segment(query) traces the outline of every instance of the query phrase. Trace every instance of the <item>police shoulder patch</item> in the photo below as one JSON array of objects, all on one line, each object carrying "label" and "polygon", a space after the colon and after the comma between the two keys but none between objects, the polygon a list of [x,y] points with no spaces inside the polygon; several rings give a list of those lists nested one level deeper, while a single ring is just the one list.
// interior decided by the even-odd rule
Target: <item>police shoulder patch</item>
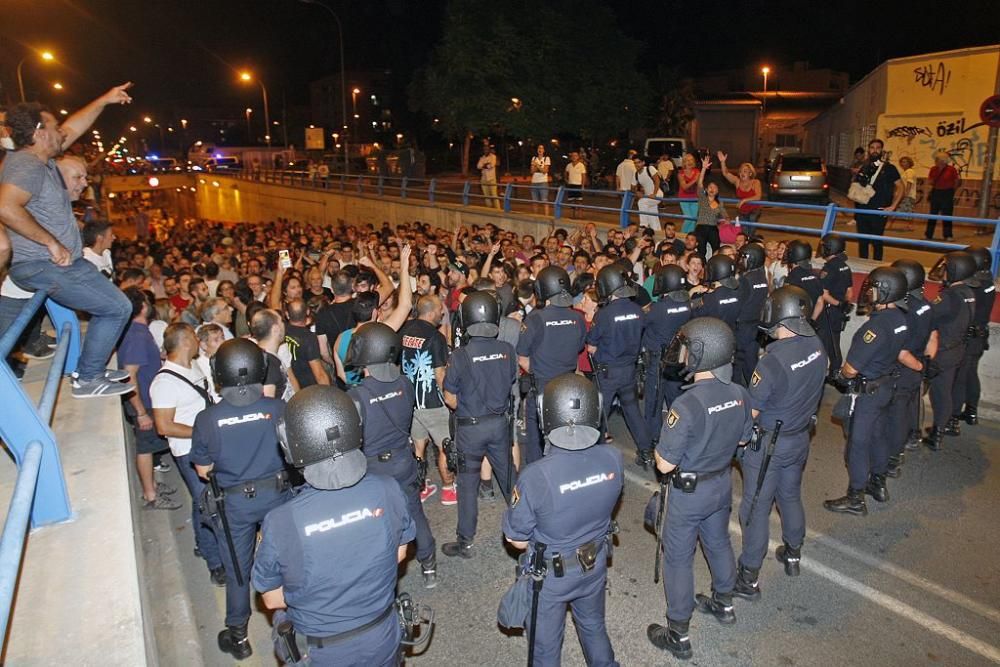
[{"label": "police shoulder patch", "polygon": [[751,382],[751,386],[757,386],[762,379],[762,376],[758,370],[755,370],[752,375]]},{"label": "police shoulder patch", "polygon": [[679,421],[680,420],[680,416],[675,409],[670,409],[667,415],[666,422],[668,428],[674,428]]},{"label": "police shoulder patch", "polygon": [[867,329],[863,337],[864,343],[869,344],[873,342],[877,337],[876,333],[870,329]]},{"label": "police shoulder patch", "polygon": [[519,492],[516,486],[512,489],[511,498],[511,508],[516,507],[519,502],[520,498]]}]

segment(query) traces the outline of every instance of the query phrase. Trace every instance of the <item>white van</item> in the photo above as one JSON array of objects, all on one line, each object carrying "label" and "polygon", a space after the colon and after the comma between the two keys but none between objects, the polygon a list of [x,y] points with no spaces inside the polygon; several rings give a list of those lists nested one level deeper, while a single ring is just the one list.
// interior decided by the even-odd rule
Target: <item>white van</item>
[{"label": "white van", "polygon": [[683,154],[688,151],[686,139],[678,137],[652,137],[646,139],[643,154],[646,158],[655,161],[661,156],[665,154],[670,157],[676,168],[680,168]]}]

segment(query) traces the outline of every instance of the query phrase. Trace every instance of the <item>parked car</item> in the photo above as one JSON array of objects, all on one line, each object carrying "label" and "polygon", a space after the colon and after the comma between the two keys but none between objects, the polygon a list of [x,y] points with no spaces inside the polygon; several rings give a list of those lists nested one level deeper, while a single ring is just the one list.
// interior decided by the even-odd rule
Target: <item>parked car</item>
[{"label": "parked car", "polygon": [[767,157],[764,163],[764,182],[769,182],[771,179],[771,173],[777,160],[783,155],[801,153],[801,148],[793,146],[783,146],[781,147],[771,147]]},{"label": "parked car", "polygon": [[818,155],[795,153],[781,155],[777,158],[769,178],[768,194],[771,200],[788,198],[815,199],[825,203],[829,200],[829,188],[826,165]]},{"label": "parked car", "polygon": [[675,137],[652,137],[645,140],[644,148],[644,154],[646,158],[655,162],[659,157],[665,154],[670,157],[676,168],[680,168],[683,155],[687,150],[687,144],[685,138]]}]

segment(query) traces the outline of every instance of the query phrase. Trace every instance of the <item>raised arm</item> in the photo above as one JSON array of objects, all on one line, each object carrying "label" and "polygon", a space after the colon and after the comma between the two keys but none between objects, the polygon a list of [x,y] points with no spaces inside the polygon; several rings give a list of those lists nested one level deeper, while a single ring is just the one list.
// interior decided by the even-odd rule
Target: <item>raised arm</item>
[{"label": "raised arm", "polygon": [[62,147],[65,151],[95,122],[106,106],[113,104],[130,104],[132,99],[127,92],[132,86],[132,81],[113,88],[70,116],[61,126],[65,138]]},{"label": "raised arm", "polygon": [[710,168],[711,164],[710,158],[706,156],[702,161],[702,167],[699,173],[698,180],[698,187],[699,191],[704,189],[704,180],[706,172]]},{"label": "raised arm", "polygon": [[[407,320],[410,314],[412,307],[412,282],[408,272],[402,270],[399,288],[397,306],[383,322],[398,331]],[[409,266],[409,262],[411,251],[409,244],[404,244],[401,249],[400,254],[400,262],[401,266]]]},{"label": "raised arm", "polygon": [[739,181],[738,177],[730,173],[727,168],[726,162],[728,155],[720,150],[717,153],[717,157],[719,161],[720,169],[723,176],[726,180],[734,186],[738,185]]}]

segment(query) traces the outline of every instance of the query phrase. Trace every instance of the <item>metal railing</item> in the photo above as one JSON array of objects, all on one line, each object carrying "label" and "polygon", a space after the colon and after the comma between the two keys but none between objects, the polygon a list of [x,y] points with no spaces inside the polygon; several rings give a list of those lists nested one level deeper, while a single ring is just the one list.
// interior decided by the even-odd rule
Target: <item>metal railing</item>
[{"label": "metal railing", "polygon": [[[616,222],[621,228],[629,225],[641,212],[634,207],[638,198],[633,192],[585,188],[574,190],[562,185],[546,185],[545,201],[537,201],[530,197],[531,183],[512,182],[497,184],[497,206],[492,206],[494,197],[482,193],[480,181],[464,179],[411,178],[369,174],[353,175],[333,174],[323,177],[300,171],[245,171],[232,174],[246,180],[338,191],[347,194],[386,196],[425,201],[432,204],[445,203],[491,208],[507,213],[530,213],[525,210],[513,210],[526,204],[546,211],[551,207],[553,221],[564,219],[568,210],[575,219],[583,212],[586,221]],[[789,209],[823,218],[818,226],[778,224],[763,222],[744,222],[752,228],[813,236],[821,236],[832,232],[851,240],[863,240],[930,251],[946,251],[966,248],[964,244],[855,232],[835,228],[840,215],[853,216],[859,209],[833,204],[819,205],[760,200],[748,202],[763,209]],[[997,275],[1000,265],[1000,220],[962,216],[916,213],[889,212],[873,209],[863,209],[863,213],[894,219],[953,222],[992,228],[991,251],[993,275]],[[674,222],[695,221],[692,216],[658,210],[647,215]],[[655,198],[660,205],[675,206],[696,200],[671,197]],[[568,193],[578,193],[592,201],[596,198],[607,200],[607,205],[571,201]],[[738,199],[720,198],[723,203],[738,204]]]},{"label": "metal railing", "polygon": [[[49,426],[63,374],[75,371],[80,349],[80,328],[74,312],[48,300],[46,294],[39,292],[26,301],[17,318],[0,338],[0,402],[3,406],[4,416],[0,423],[0,436],[18,466],[17,478],[0,542],[0,636],[5,636],[22,559],[28,522],[35,527],[67,520],[72,515],[62,466],[54,434]],[[22,334],[43,304],[59,334],[57,346],[37,406],[32,401],[6,361]]]}]

